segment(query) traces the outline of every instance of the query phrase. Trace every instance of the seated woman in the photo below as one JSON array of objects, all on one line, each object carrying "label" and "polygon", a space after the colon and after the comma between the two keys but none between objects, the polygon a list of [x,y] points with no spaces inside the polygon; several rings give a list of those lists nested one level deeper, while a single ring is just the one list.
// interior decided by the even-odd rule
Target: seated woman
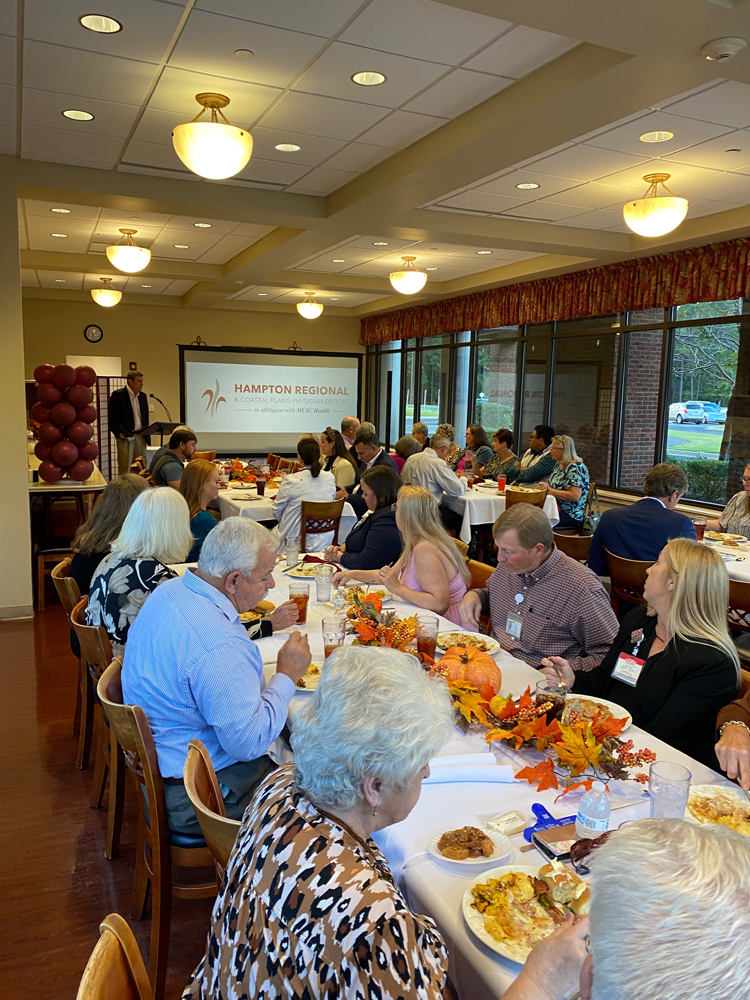
[{"label": "seated woman", "polygon": [[111,547],[111,553],[99,566],[93,578],[87,608],[87,624],[95,626],[103,626],[109,635],[114,655],[120,655],[124,650],[129,629],[150,593],[161,583],[176,575],[168,564],[183,562],[193,543],[187,503],[182,495],[175,489],[148,489],[137,497]]},{"label": "seated woman", "polygon": [[205,538],[218,522],[207,509],[209,503],[217,498],[221,488],[219,470],[212,462],[194,458],[185,468],[182,474],[179,491],[187,502],[190,516],[190,526],[194,542],[186,558],[186,562],[197,562]]},{"label": "seated woman", "polygon": [[472,473],[476,476],[482,476],[487,479],[496,480],[500,477],[507,477],[508,471],[515,463],[517,456],[512,452],[513,442],[513,436],[511,431],[505,428],[501,428],[493,434],[491,444],[492,449],[494,453],[484,466],[480,465],[475,455],[472,459],[471,464]]},{"label": "seated woman", "polygon": [[[716,713],[739,693],[740,670],[737,652],[727,630],[728,575],[718,551],[686,538],[671,539],[660,553],[658,561],[648,569],[644,595],[649,604],[636,607],[625,616],[613,644],[599,666],[588,672],[573,671],[565,658],[554,656],[541,660],[547,678],[557,680],[556,664],[564,681],[576,694],[600,696],[618,703],[632,715],[634,724],[714,770],[720,769],[714,749]],[[621,653],[638,660],[633,666],[620,660]]]},{"label": "seated woman", "polygon": [[548,493],[557,500],[561,528],[580,528],[584,519],[586,501],[590,484],[589,471],[577,454],[573,440],[569,435],[560,434],[553,437],[550,448],[550,455],[557,464],[546,482],[539,482],[539,488],[547,488]]},{"label": "seated woman", "polygon": [[461,449],[455,441],[456,433],[454,426],[448,423],[444,423],[437,426],[435,433],[440,436],[447,437],[450,442],[450,446],[445,459],[447,465],[452,466],[454,462],[458,461],[461,453]]},{"label": "seated woman", "polygon": [[74,555],[69,568],[69,576],[75,580],[82,596],[89,593],[92,578],[101,561],[109,554],[112,541],[118,536],[124,521],[135,499],[150,486],[145,478],[129,473],[115,477],[106,485],[87,520],[79,527],[71,545]]},{"label": "seated woman", "polygon": [[708,520],[706,526],[707,530],[734,533],[750,539],[750,464],[743,471],[743,488],[730,499],[717,519]]},{"label": "seated woman", "polygon": [[354,484],[357,476],[358,466],[355,456],[348,449],[340,432],[328,426],[321,434],[320,441],[320,450],[326,460],[323,466],[324,471],[330,472],[334,475],[336,487],[344,489]]},{"label": "seated woman", "polygon": [[386,565],[379,570],[362,571],[352,570],[335,575],[334,583],[345,583],[351,578],[367,583],[382,583],[400,600],[441,615],[462,626],[459,608],[471,580],[471,575],[455,544],[443,527],[437,503],[427,489],[416,485],[404,485],[399,492],[396,507],[396,522],[403,538],[404,548],[398,561],[394,566]]},{"label": "seated woman", "polygon": [[397,467],[400,474],[406,461],[410,456],[421,452],[424,449],[417,439],[412,435],[404,435],[396,441],[394,447],[395,455],[391,456]]},{"label": "seated woman", "polygon": [[328,560],[339,563],[347,569],[367,570],[380,568],[384,563],[395,562],[402,550],[402,542],[393,507],[397,499],[402,482],[397,473],[389,466],[377,465],[361,474],[361,492],[368,510],[354,527],[342,545],[330,545],[324,552]]},{"label": "seated woman", "polygon": [[[273,515],[278,521],[278,532],[281,552],[285,551],[287,537],[300,536],[301,512],[301,501],[330,502],[334,500],[336,492],[336,484],[334,474],[322,470],[320,445],[310,438],[299,440],[297,459],[302,467],[300,471],[284,477],[272,505]],[[331,532],[310,535],[306,541],[307,551],[320,551],[330,544],[333,536]]]},{"label": "seated woman", "polygon": [[475,458],[479,467],[483,466],[492,458],[492,450],[483,427],[477,423],[467,428],[465,436],[466,447],[459,453],[457,459],[449,466],[460,475],[466,475],[472,468],[472,462]]}]

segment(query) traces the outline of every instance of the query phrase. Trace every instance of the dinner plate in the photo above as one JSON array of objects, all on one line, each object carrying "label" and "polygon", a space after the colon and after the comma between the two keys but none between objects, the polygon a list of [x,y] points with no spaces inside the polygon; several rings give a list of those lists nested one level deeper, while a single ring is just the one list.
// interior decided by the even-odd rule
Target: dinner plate
[{"label": "dinner plate", "polygon": [[[295,687],[295,693],[313,693],[319,685],[322,675],[322,665],[313,662],[302,679],[306,682],[304,687],[300,687],[298,681]],[[317,668],[317,673],[309,673],[313,668]]]},{"label": "dinner plate", "polygon": [[505,943],[494,939],[484,928],[484,915],[472,906],[473,899],[472,892],[473,887],[492,878],[497,878],[513,872],[520,872],[531,876],[538,877],[540,866],[513,865],[507,865],[485,871],[473,879],[465,891],[462,902],[462,911],[467,924],[472,932],[485,944],[492,950],[519,965],[524,965],[511,955]]},{"label": "dinner plate", "polygon": [[448,858],[442,854],[438,847],[438,842],[443,833],[437,834],[427,843],[427,852],[440,862],[449,866],[457,866],[463,869],[477,870],[489,865],[496,865],[500,862],[510,857],[514,850],[514,845],[507,836],[501,833],[490,833],[483,831],[496,847],[491,857],[469,858],[462,860]]},{"label": "dinner plate", "polygon": [[[626,731],[632,726],[632,716],[623,708],[617,704],[608,700],[598,697],[581,694],[580,698],[600,705],[606,708],[612,713],[615,718],[619,719],[626,718],[626,723],[622,731]],[[569,697],[580,697],[573,691]]]},{"label": "dinner plate", "polygon": [[741,541],[746,542],[750,541],[744,536],[736,534],[724,532],[705,531],[704,537],[712,540],[723,541]]},{"label": "dinner plate", "polygon": [[294,578],[307,579],[314,579],[317,567],[325,564],[322,563],[307,563],[301,566],[297,566],[283,570],[283,574]]},{"label": "dinner plate", "polygon": [[498,642],[490,636],[478,633],[472,633],[465,630],[457,630],[454,632],[448,632],[440,633],[437,638],[437,648],[444,652],[452,645],[456,645],[447,639],[448,636],[475,636],[483,640],[486,645],[486,652],[491,655],[495,654],[502,648]]},{"label": "dinner plate", "polygon": [[[742,789],[734,785],[718,784],[691,785],[689,791],[688,806],[685,810],[684,819],[695,824],[704,825],[710,824],[721,826],[725,824],[714,824],[709,820],[702,820],[692,814],[689,808],[689,804],[699,798],[709,798],[720,792],[728,797],[732,802],[737,804],[744,812],[750,813],[750,802]],[[742,834],[749,837],[749,834]]]}]

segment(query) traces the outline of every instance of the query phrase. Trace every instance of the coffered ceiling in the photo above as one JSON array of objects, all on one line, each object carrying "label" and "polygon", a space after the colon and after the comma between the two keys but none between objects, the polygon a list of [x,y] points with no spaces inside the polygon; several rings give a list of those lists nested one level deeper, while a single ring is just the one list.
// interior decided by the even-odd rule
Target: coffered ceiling
[{"label": "coffered ceiling", "polygon": [[[750,54],[746,49],[728,63],[709,62],[699,55],[702,44],[722,35],[750,38],[750,6],[723,6],[707,0],[629,0],[535,0],[141,0],[95,0],[91,10],[121,21],[122,31],[106,35],[84,29],[77,19],[91,11],[78,0],[17,0],[0,8],[0,140],[18,187],[19,235],[26,296],[86,296],[103,276],[114,276],[127,301],[212,309],[292,309],[305,291],[315,291],[329,309],[361,315],[526,279],[745,234],[750,226]],[[172,149],[171,130],[197,113],[194,95],[205,90],[228,95],[227,117],[253,133],[254,153],[243,173],[225,182],[207,182],[187,171]],[[668,237],[648,241],[631,233],[622,222],[622,203],[643,195],[643,173],[670,172],[670,187],[691,202],[686,222]],[[152,261],[141,274],[126,278],[110,266],[104,251],[124,227],[137,229],[136,242],[151,249]],[[422,293],[407,298],[392,292],[387,276],[409,254],[430,276]],[[360,87],[350,77],[366,69],[386,76],[380,86]],[[654,130],[673,132],[669,141],[645,144],[639,136]],[[76,122],[62,115],[69,110],[86,111],[94,119]]]}]

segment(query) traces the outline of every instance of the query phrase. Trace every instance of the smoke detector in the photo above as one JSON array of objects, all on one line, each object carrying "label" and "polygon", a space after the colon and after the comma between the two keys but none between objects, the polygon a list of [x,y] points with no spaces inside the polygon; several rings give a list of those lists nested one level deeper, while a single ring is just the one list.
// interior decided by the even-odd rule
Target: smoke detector
[{"label": "smoke detector", "polygon": [[700,51],[702,56],[708,60],[713,61],[726,61],[732,58],[747,46],[747,42],[744,38],[736,37],[727,37],[713,40],[703,46]]}]

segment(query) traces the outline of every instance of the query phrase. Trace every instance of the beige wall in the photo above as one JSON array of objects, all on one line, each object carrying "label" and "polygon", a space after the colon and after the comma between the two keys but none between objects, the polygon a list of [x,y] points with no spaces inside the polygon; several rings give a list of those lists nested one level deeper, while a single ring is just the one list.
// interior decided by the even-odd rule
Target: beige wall
[{"label": "beige wall", "polygon": [[[207,311],[121,303],[110,309],[104,309],[91,302],[34,299],[26,298],[23,303],[26,378],[32,378],[35,366],[42,363],[63,363],[67,355],[121,356],[125,375],[130,361],[135,361],[145,377],[144,389],[163,399],[175,420],[179,420],[179,353],[176,344],[189,344],[199,336],[211,346],[243,346],[288,349],[295,340],[301,349],[348,353],[365,351],[359,343],[359,318],[323,314],[316,320],[305,320],[296,313]],[[93,323],[100,325],[104,335],[98,344],[89,344],[83,336],[84,327]],[[150,401],[155,406],[154,419],[160,419],[164,416],[157,403]]]}]

